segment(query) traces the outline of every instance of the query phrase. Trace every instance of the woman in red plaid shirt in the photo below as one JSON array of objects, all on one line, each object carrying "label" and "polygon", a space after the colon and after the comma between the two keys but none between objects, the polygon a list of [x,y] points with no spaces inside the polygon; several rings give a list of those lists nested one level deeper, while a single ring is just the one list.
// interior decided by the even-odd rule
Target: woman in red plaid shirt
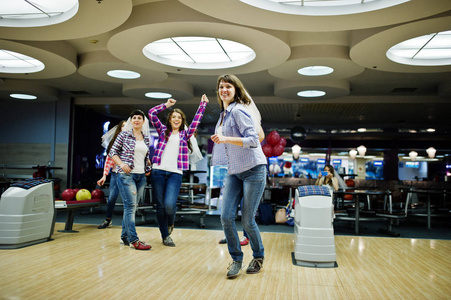
[{"label": "woman in red plaid shirt", "polygon": [[[98,186],[103,186],[110,171],[112,169],[110,180],[108,201],[107,206],[106,219],[98,227],[98,229],[104,229],[112,225],[111,221],[115,205],[119,192],[117,185],[116,179],[117,173],[117,169],[111,157],[107,155],[104,166],[104,170],[102,178],[97,181]],[[118,135],[123,129],[127,120],[121,120],[112,130],[114,129],[114,134],[108,144],[106,151],[107,154],[110,151],[112,146]],[[109,134],[107,132],[104,136]]]}]

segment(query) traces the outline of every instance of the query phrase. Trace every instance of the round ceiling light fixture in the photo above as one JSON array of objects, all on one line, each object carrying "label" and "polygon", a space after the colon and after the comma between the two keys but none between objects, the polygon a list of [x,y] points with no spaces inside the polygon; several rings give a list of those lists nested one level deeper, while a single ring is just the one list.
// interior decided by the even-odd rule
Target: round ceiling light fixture
[{"label": "round ceiling light fixture", "polygon": [[162,99],[167,99],[172,97],[172,94],[168,93],[160,92],[149,92],[144,95],[149,98]]},{"label": "round ceiling light fixture", "polygon": [[37,99],[37,96],[32,95],[28,94],[24,94],[14,93],[15,94],[10,94],[10,97],[13,98],[23,100],[33,100]]},{"label": "round ceiling light fixture", "polygon": [[254,51],[249,47],[240,43],[223,39],[207,37],[172,37],[155,41],[147,45],[143,49],[143,54],[148,58],[159,63],[181,68],[196,69],[220,69],[240,66],[248,63],[255,59],[256,55]]},{"label": "round ceiling light fixture", "polygon": [[26,55],[17,52],[11,51],[4,49],[0,49],[1,72],[4,73],[33,73],[41,71],[45,68],[45,65],[40,61],[36,59]]},{"label": "round ceiling light fixture", "polygon": [[66,0],[62,1],[46,0],[42,0],[38,1],[1,1],[2,5],[0,9],[0,26],[9,27],[30,27],[47,26],[62,23],[72,18],[78,12],[79,4],[79,0]]},{"label": "round ceiling light fixture", "polygon": [[389,49],[386,54],[387,58],[393,61],[401,64],[419,66],[438,66],[451,65],[451,31],[442,31],[444,32],[433,33],[410,39],[397,44]]},{"label": "round ceiling light fixture", "polygon": [[326,66],[307,66],[309,67],[304,67],[298,70],[298,73],[305,76],[321,76],[331,74],[334,70],[333,68]]},{"label": "round ceiling light fixture", "polygon": [[301,91],[296,94],[300,97],[310,97],[308,98],[317,97],[325,96],[326,92],[318,90],[304,90],[306,91]]},{"label": "round ceiling light fixture", "polygon": [[321,16],[347,15],[368,12],[382,9],[398,5],[409,1],[411,0],[333,0],[335,1],[327,0],[321,0],[309,1],[301,0],[297,1],[277,0],[239,0],[242,2],[255,7],[262,9],[279,13],[298,15]]},{"label": "round ceiling light fixture", "polygon": [[123,79],[135,79],[140,77],[141,75],[138,73],[133,71],[123,70],[111,70],[107,72],[107,75],[114,78]]}]

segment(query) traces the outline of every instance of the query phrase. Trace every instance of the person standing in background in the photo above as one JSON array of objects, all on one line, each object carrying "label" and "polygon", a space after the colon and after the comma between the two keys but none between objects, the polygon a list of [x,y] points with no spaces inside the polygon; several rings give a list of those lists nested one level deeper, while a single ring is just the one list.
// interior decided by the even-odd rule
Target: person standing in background
[{"label": "person standing in background", "polygon": [[[117,176],[117,169],[111,157],[108,154],[104,165],[104,169],[102,178],[97,181],[97,185],[103,186],[110,171],[112,168],[110,179],[109,192],[107,206],[106,219],[98,227],[98,229],[104,229],[112,225],[112,217],[116,201],[119,193],[116,176]],[[126,120],[122,120],[113,128],[102,137],[102,144],[107,143],[106,153],[110,152],[112,146],[118,135],[123,129],[126,123]],[[111,136],[110,132],[114,134]],[[108,143],[108,136],[110,140]]]}]

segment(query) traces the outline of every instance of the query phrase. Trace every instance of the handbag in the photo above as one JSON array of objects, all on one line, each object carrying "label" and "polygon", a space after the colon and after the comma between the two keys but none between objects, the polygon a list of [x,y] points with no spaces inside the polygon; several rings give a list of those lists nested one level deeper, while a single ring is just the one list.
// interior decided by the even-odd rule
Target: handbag
[{"label": "handbag", "polygon": [[275,218],[275,222],[279,224],[285,224],[287,222],[286,209],[287,208],[282,208],[277,210]]}]

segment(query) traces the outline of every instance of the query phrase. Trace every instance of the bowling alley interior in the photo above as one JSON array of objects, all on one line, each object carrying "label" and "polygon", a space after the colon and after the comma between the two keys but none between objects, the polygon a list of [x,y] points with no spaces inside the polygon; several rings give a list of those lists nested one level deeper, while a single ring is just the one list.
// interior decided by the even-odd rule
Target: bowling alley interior
[{"label": "bowling alley interior", "polygon": [[[0,299],[169,299],[449,299],[451,295],[451,90],[451,1],[443,0],[67,0],[0,1]],[[231,243],[223,228],[230,199],[224,192],[237,162],[247,164],[247,158],[235,156],[245,150],[265,161],[264,189],[256,201],[255,221],[261,236],[261,243],[244,232],[249,214],[239,206],[233,219],[239,239]],[[174,224],[168,225],[170,244],[160,227],[156,174],[160,160],[170,161],[180,176]],[[121,195],[128,193],[122,178],[128,165],[116,162],[118,140],[124,141],[124,155],[128,155],[127,135],[137,129],[143,133],[144,143],[142,181],[131,201]],[[166,127],[181,110],[185,123],[179,134],[191,132],[189,153],[168,159],[159,143],[169,143],[155,117]],[[222,78],[237,78],[241,85],[232,85],[233,102],[224,108],[228,94],[218,90],[227,86]],[[222,126],[237,101],[243,115],[228,128]],[[243,255],[242,266],[231,276],[234,265],[231,252],[238,246]],[[123,237],[125,232],[131,232],[133,219],[140,244]],[[232,144],[229,132],[239,132],[240,142]],[[255,260],[258,246],[264,247],[264,259]],[[136,123],[136,111],[141,112],[144,123]],[[258,261],[256,272],[248,271]]]}]

